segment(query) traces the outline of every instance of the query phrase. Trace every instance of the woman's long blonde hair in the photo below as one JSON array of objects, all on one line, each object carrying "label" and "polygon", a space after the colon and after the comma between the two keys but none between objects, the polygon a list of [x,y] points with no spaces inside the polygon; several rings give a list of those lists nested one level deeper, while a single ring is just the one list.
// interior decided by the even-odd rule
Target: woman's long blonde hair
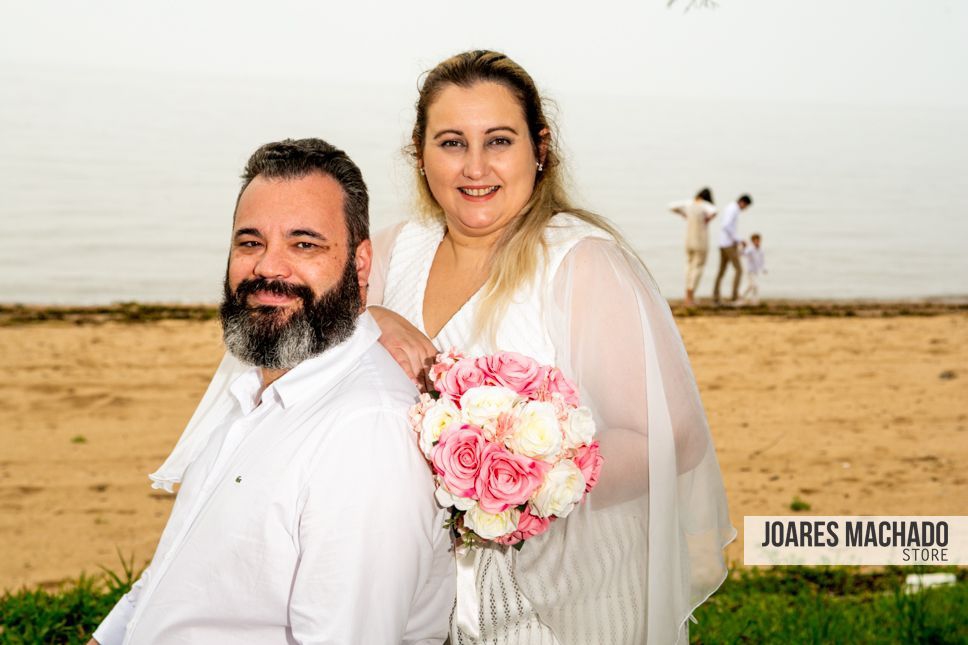
[{"label": "woman's long blonde hair", "polygon": [[547,252],[544,240],[544,230],[553,216],[564,211],[609,233],[625,248],[629,248],[620,234],[610,222],[600,216],[572,205],[564,186],[563,171],[553,125],[546,116],[542,99],[532,79],[524,69],[502,53],[485,50],[462,52],[445,60],[429,71],[420,87],[410,153],[416,162],[417,206],[421,215],[446,224],[444,212],[432,194],[425,176],[420,173],[427,125],[428,110],[442,90],[450,84],[466,88],[480,82],[494,82],[505,86],[519,101],[524,113],[536,160],[541,160],[543,169],[537,173],[531,197],[509,226],[491,258],[489,276],[482,289],[482,295],[475,323],[475,334],[493,341],[498,321],[516,290],[536,277],[539,257],[545,257]]}]

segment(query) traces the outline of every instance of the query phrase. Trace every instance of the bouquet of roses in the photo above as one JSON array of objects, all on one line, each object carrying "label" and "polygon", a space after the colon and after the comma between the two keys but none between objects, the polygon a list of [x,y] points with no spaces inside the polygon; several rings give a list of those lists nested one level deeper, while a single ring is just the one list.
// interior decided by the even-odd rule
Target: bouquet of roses
[{"label": "bouquet of roses", "polygon": [[437,501],[452,512],[448,524],[464,545],[479,545],[483,540],[520,548],[525,540],[545,532],[555,519],[566,517],[597,483],[602,464],[592,413],[580,404],[574,387],[557,368],[546,366],[518,353],[506,352],[475,358],[465,356],[453,350],[439,356],[429,372],[436,392],[424,394],[410,412],[410,422],[435,475]]}]

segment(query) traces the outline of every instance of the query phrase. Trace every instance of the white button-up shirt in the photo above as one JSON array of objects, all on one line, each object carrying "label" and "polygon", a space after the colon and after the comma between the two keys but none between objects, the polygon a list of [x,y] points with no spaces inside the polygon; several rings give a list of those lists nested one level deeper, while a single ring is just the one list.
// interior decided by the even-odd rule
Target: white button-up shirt
[{"label": "white button-up shirt", "polygon": [[732,246],[740,242],[738,234],[738,220],[741,210],[737,202],[733,202],[724,208],[720,234],[719,247],[723,248]]},{"label": "white button-up shirt", "polygon": [[760,274],[765,272],[765,254],[762,248],[758,248],[750,242],[742,252],[746,260],[747,272],[751,274]]},{"label": "white button-up shirt", "polygon": [[354,644],[439,643],[445,638],[453,599],[453,560],[443,523],[443,513],[434,503],[431,473],[407,424],[407,410],[416,398],[416,389],[377,341],[380,331],[368,313],[362,315],[351,339],[299,365],[262,391],[260,370],[253,368],[239,376],[222,395],[234,398],[228,414],[211,420],[210,439],[185,472],[175,505],[150,567],[93,634],[102,645],[121,643],[325,643]]}]

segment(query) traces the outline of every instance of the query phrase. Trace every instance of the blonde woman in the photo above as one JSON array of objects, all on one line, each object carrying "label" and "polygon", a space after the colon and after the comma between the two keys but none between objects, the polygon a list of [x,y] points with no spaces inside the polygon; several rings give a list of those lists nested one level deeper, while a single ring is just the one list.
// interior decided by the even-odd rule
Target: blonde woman
[{"label": "blonde woman", "polygon": [[622,643],[666,644],[688,640],[687,617],[720,585],[726,573],[721,550],[736,534],[729,522],[721,476],[697,387],[671,313],[641,261],[607,220],[574,206],[565,195],[556,138],[533,80],[520,66],[498,52],[472,50],[445,60],[427,74],[418,97],[412,147],[420,206],[419,216],[376,236],[368,303],[384,334],[381,341],[416,382],[435,353],[453,346],[473,355],[509,349],[559,367],[578,385],[582,400],[594,413],[605,461],[599,485],[580,509],[517,551],[486,547],[457,560],[458,598],[451,626],[451,643],[539,644]]}]

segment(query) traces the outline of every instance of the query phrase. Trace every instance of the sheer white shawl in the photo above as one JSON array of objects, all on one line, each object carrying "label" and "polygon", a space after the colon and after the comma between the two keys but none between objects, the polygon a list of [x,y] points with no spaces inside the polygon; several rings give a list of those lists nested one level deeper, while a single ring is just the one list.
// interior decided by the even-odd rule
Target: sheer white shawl
[{"label": "sheer white shawl", "polygon": [[[542,317],[555,347],[557,366],[578,384],[582,400],[595,414],[605,463],[599,485],[577,512],[545,534],[527,543],[514,561],[518,585],[563,645],[592,642],[604,636],[624,635],[616,642],[662,644],[675,643],[686,635],[685,622],[695,608],[717,589],[727,575],[722,550],[737,534],[729,521],[723,482],[697,385],[671,311],[645,267],[613,240],[597,236],[584,239],[573,246],[555,270]],[[375,261],[370,280],[369,304],[381,304],[385,277],[399,225],[374,237]]]}]

